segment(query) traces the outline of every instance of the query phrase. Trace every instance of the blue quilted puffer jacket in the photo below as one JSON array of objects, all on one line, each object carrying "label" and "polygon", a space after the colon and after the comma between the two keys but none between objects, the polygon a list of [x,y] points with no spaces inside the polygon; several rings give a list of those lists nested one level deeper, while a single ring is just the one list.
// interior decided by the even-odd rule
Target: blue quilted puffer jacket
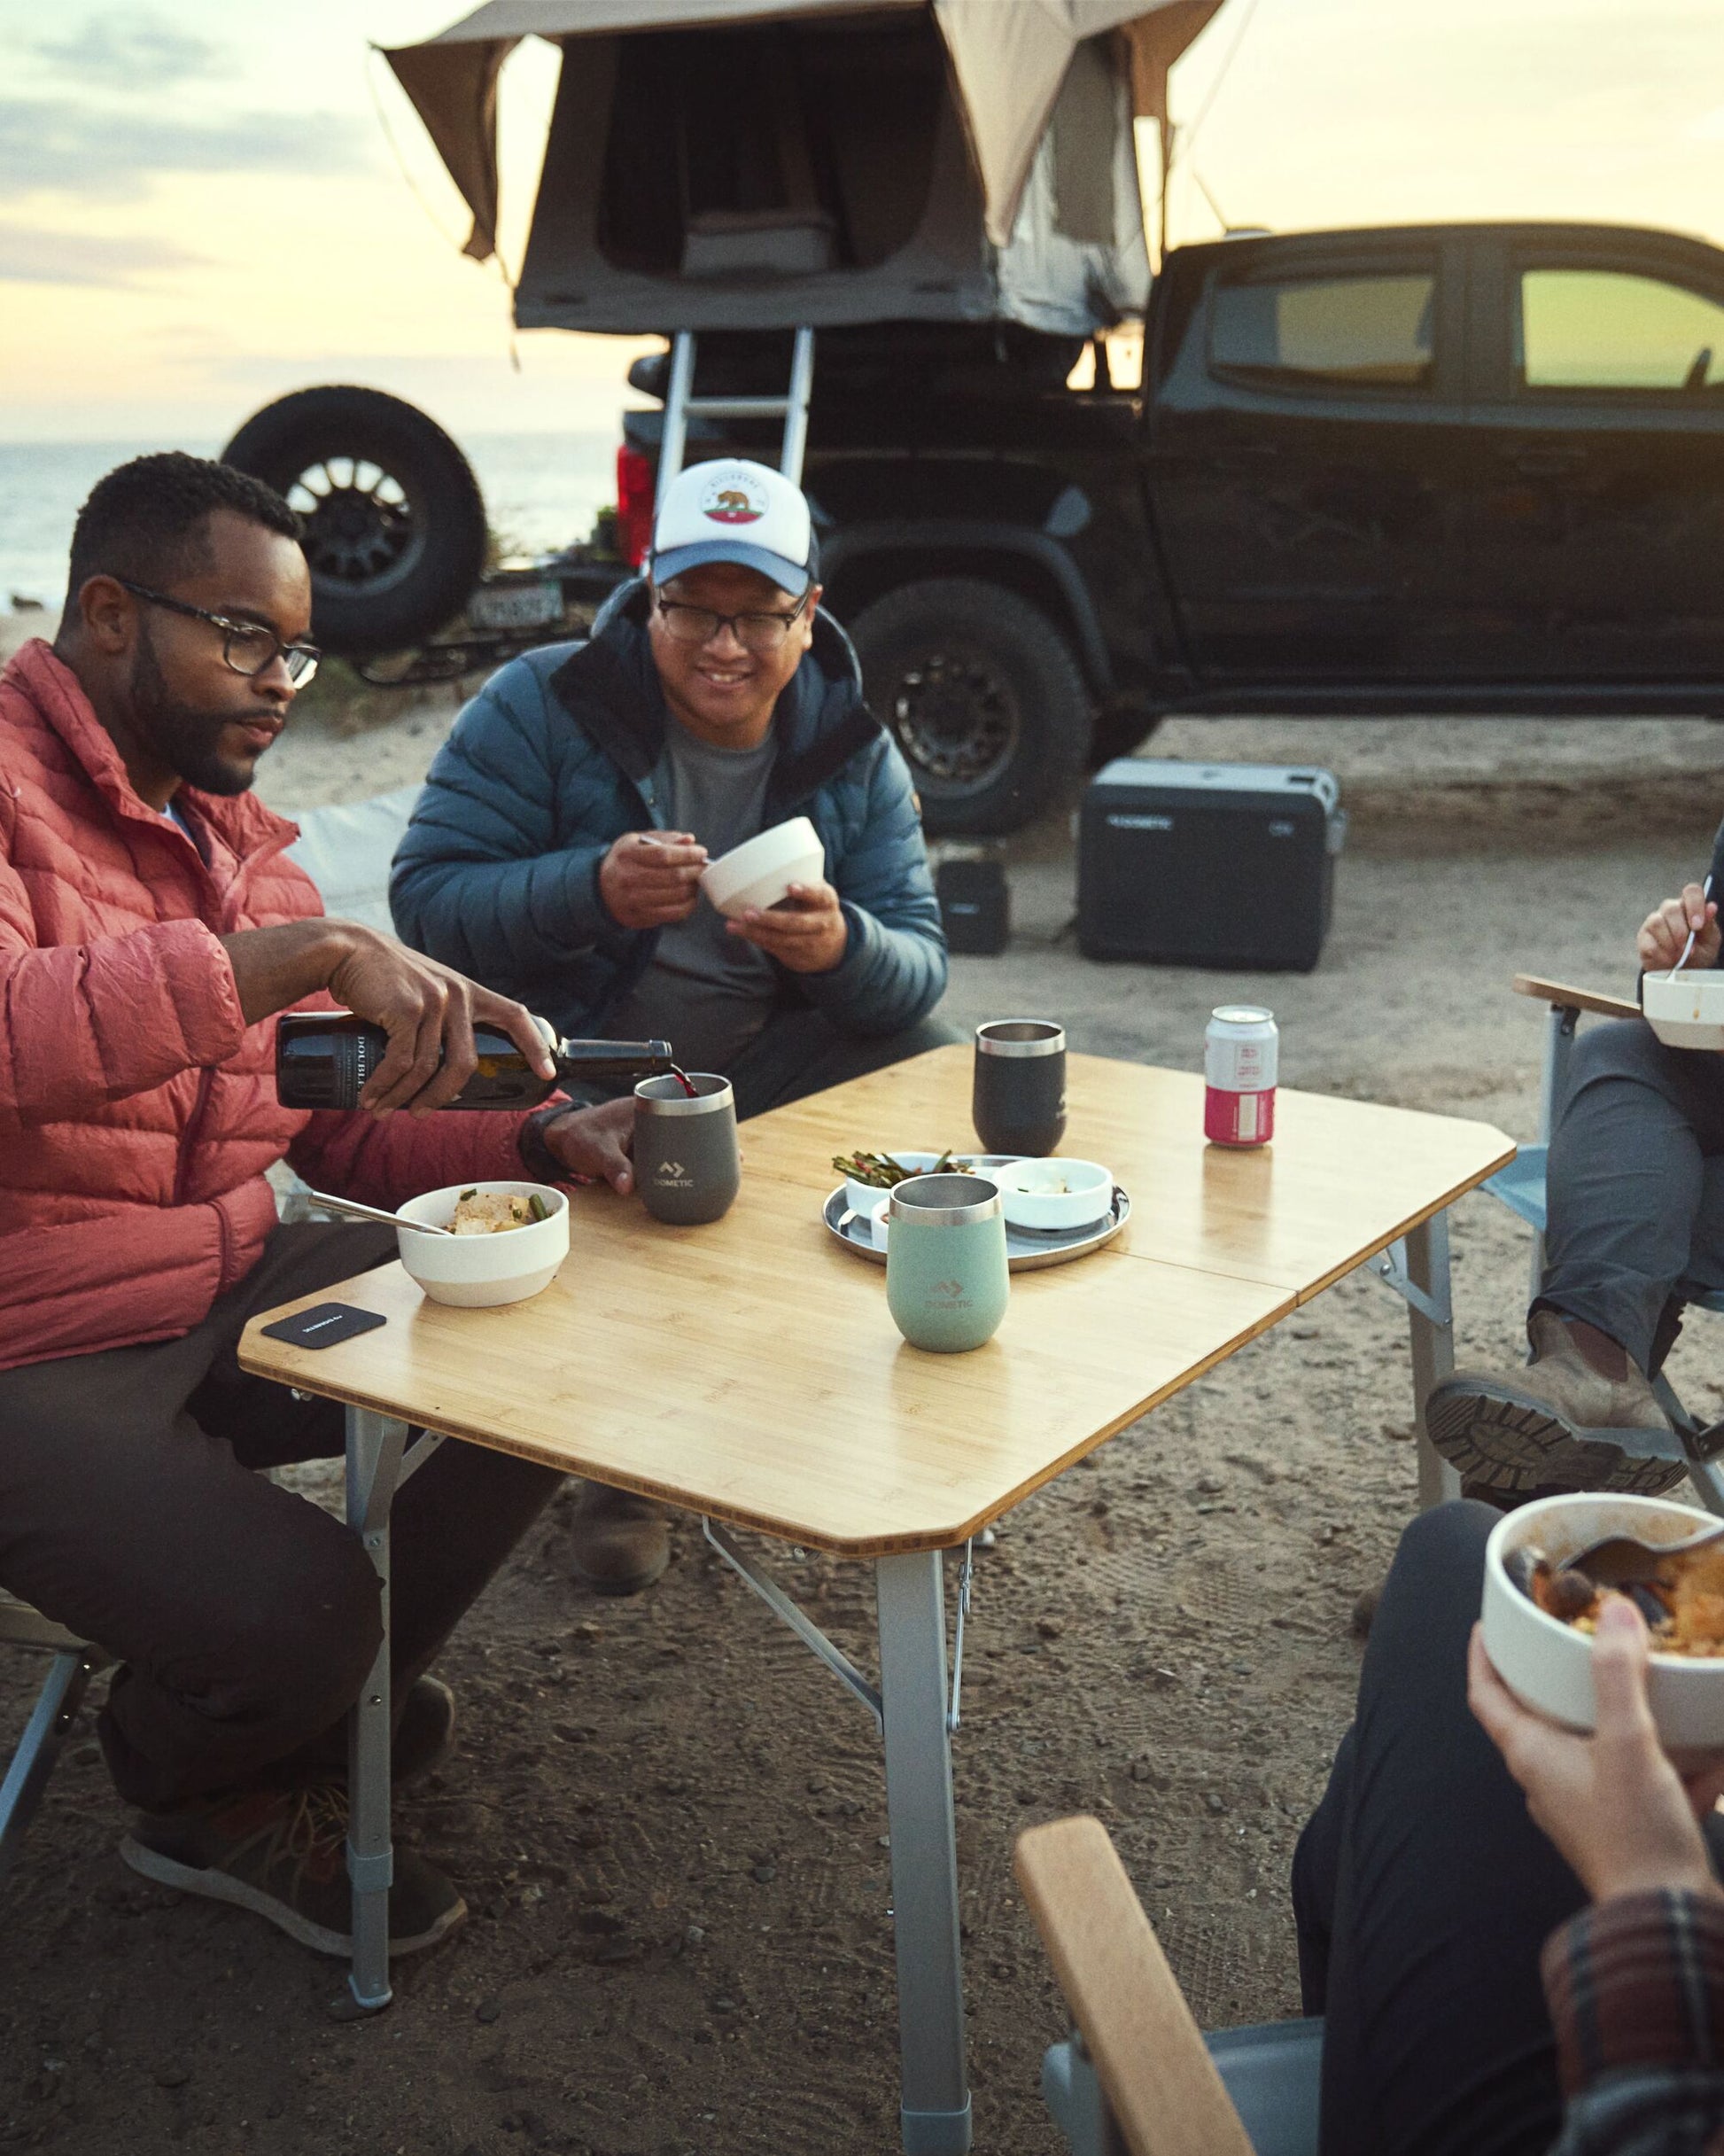
[{"label": "blue quilted puffer jacket", "polygon": [[[647,588],[636,584],[614,595],[586,643],[551,645],[506,665],[466,707],[436,759],[393,862],[390,897],[396,929],[407,942],[547,1016],[564,1036],[602,1035],[610,1016],[650,961],[658,932],[625,930],[610,917],[598,893],[598,868],[616,837],[665,823],[667,716],[644,625]],[[850,930],[845,958],[831,973],[809,976],[779,969],[782,1000],[805,1000],[853,1034],[890,1034],[927,1016],[944,991],[948,959],[908,767],[862,699],[858,667],[843,631],[821,613],[811,650],[780,700],[773,721],[779,738],[764,824],[805,813],[816,826]]]}]

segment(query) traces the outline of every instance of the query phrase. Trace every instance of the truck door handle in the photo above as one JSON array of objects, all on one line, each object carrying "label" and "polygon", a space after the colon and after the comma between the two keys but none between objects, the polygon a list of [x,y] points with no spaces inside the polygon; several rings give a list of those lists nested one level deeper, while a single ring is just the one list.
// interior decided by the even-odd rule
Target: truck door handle
[{"label": "truck door handle", "polygon": [[1588,451],[1582,445],[1551,445],[1547,446],[1505,448],[1501,454],[1517,471],[1527,477],[1556,477],[1577,470],[1587,462]]}]

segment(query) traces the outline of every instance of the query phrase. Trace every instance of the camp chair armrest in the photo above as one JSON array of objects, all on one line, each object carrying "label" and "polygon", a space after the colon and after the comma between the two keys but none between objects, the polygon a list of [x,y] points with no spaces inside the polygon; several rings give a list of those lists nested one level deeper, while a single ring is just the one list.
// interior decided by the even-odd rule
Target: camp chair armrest
[{"label": "camp chair armrest", "polygon": [[1554,1008],[1578,1010],[1619,1019],[1638,1018],[1642,1015],[1638,1003],[1524,974],[1514,977],[1512,986],[1515,993],[1548,1003]]},{"label": "camp chair armrest", "polygon": [[1069,2011],[1096,2069],[1111,2113],[1131,2156],[1251,2156],[1251,2144],[1105,1827],[1093,1817],[1075,1817],[1028,1830],[1016,1842],[1015,1868],[1026,1903],[1045,1944]]}]

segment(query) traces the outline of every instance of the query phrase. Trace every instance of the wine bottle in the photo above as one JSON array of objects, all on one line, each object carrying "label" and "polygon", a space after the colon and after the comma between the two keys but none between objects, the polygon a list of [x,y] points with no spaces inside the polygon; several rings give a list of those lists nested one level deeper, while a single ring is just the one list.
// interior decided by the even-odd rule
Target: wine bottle
[{"label": "wine bottle", "polygon": [[[445,1108],[462,1109],[524,1109],[541,1104],[560,1084],[627,1082],[677,1070],[668,1041],[558,1040],[546,1021],[536,1019],[557,1066],[555,1078],[543,1078],[509,1035],[485,1024],[474,1028],[478,1068]],[[276,1096],[283,1106],[300,1109],[353,1109],[368,1080],[384,1056],[388,1039],[384,1028],[348,1012],[285,1013],[277,1022],[276,1064]]]}]

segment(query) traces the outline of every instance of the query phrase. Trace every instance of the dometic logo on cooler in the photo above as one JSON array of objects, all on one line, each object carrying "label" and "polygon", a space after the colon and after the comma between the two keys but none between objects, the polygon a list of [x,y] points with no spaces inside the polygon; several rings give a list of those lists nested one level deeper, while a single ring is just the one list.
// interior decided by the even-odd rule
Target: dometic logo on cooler
[{"label": "dometic logo on cooler", "polygon": [[1174,829],[1174,821],[1171,816],[1153,814],[1130,814],[1109,813],[1105,820],[1111,828],[1124,829],[1169,831]]},{"label": "dometic logo on cooler", "polygon": [[734,476],[721,482],[714,480],[702,495],[700,507],[710,520],[727,525],[745,525],[759,520],[765,513],[767,505],[762,490]]}]

